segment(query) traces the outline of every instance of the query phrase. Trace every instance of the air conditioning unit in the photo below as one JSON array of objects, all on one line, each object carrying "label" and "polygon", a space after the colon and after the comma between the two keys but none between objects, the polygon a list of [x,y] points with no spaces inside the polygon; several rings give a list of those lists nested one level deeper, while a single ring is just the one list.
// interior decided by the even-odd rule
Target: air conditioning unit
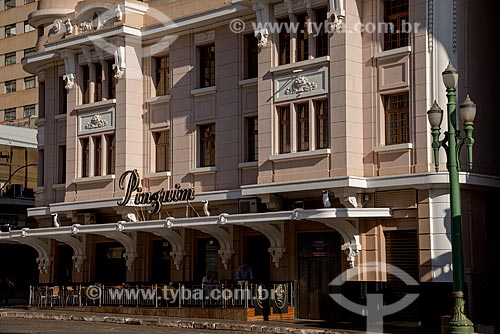
[{"label": "air conditioning unit", "polygon": [[243,199],[239,201],[239,213],[257,213],[258,211],[258,199],[254,198],[255,199]]},{"label": "air conditioning unit", "polygon": [[84,225],[97,223],[96,222],[95,215],[95,213],[90,212],[88,213],[78,213],[77,218],[78,216],[78,224]]}]

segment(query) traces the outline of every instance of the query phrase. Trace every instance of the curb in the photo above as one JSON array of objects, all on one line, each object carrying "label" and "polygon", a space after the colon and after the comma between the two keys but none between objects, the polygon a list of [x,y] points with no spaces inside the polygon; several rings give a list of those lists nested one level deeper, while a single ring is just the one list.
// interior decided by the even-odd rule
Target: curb
[{"label": "curb", "polygon": [[334,330],[310,329],[303,329],[294,327],[280,326],[271,326],[251,324],[245,324],[225,322],[214,322],[190,320],[173,320],[165,318],[154,318],[144,319],[132,317],[116,315],[111,316],[107,315],[103,316],[95,315],[73,314],[53,314],[46,312],[36,312],[6,311],[0,311],[0,318],[34,319],[47,320],[72,321],[79,321],[101,323],[109,323],[118,324],[175,328],[234,331],[276,334],[345,334],[362,333],[358,332],[345,330],[340,331]]}]

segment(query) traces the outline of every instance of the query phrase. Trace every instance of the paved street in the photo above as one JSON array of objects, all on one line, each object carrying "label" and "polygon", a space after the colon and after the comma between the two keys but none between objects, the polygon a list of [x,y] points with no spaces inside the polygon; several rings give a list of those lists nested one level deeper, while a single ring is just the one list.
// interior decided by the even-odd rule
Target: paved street
[{"label": "paved street", "polygon": [[[53,333],[76,334],[94,334],[109,333],[132,334],[146,333],[151,334],[163,333],[176,334],[204,334],[211,331],[203,330],[185,329],[148,326],[140,326],[119,324],[103,323],[80,322],[72,321],[72,322],[52,320],[26,319],[0,318],[0,334],[45,334]],[[216,331],[215,334],[235,334],[240,332],[234,331]]]}]

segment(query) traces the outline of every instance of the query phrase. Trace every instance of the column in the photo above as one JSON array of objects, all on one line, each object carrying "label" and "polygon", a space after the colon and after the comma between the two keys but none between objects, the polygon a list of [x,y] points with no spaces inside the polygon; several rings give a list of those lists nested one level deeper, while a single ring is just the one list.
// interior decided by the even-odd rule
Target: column
[{"label": "column", "polygon": [[89,103],[93,103],[97,101],[95,101],[95,97],[96,77],[96,68],[95,64],[91,63],[88,63],[89,71]]}]

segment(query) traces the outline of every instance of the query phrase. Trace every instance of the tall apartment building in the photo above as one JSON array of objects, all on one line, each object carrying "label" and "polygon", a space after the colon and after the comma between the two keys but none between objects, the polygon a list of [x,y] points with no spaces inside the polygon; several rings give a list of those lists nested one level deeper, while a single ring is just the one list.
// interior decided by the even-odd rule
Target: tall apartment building
[{"label": "tall apartment building", "polygon": [[37,34],[36,30],[28,21],[28,14],[37,9],[37,3],[35,0],[0,0],[0,124],[4,124],[25,127],[35,128],[35,124],[38,113],[37,107],[38,95],[36,88],[37,84],[36,76],[23,70],[21,59],[35,53],[35,46],[37,39]]},{"label": "tall apartment building", "polygon": [[[347,319],[330,298],[328,284],[344,270],[352,274],[342,290],[349,299],[363,300],[369,292],[381,292],[397,301],[406,290],[385,268],[387,262],[407,271],[419,284],[420,299],[403,317],[431,321],[448,312],[452,280],[448,180],[444,159],[435,173],[427,111],[435,100],[445,107],[446,97],[440,74],[451,61],[460,71],[459,102],[469,93],[478,105],[474,173],[461,172],[466,279],[472,319],[491,318],[484,299],[493,282],[487,254],[499,251],[492,238],[495,201],[499,198],[498,158],[488,147],[499,115],[488,110],[493,106],[488,63],[476,61],[481,49],[472,47],[484,39],[477,26],[492,25],[473,1],[376,0],[198,1],[40,1],[29,22],[39,30],[38,52],[24,60],[24,69],[38,77],[40,89],[39,150],[39,186],[36,190],[37,206],[28,213],[37,220],[39,229],[0,234],[0,238],[32,245],[37,251],[41,283],[92,282],[115,285],[124,282],[199,282],[208,269],[220,280],[233,280],[241,263],[252,265],[256,282],[297,282],[296,317]],[[273,31],[266,23],[292,24],[299,29]],[[386,22],[398,28],[393,31],[381,31],[377,25]],[[329,30],[316,29],[309,23],[328,25]],[[62,226],[53,229],[54,219]]]}]

